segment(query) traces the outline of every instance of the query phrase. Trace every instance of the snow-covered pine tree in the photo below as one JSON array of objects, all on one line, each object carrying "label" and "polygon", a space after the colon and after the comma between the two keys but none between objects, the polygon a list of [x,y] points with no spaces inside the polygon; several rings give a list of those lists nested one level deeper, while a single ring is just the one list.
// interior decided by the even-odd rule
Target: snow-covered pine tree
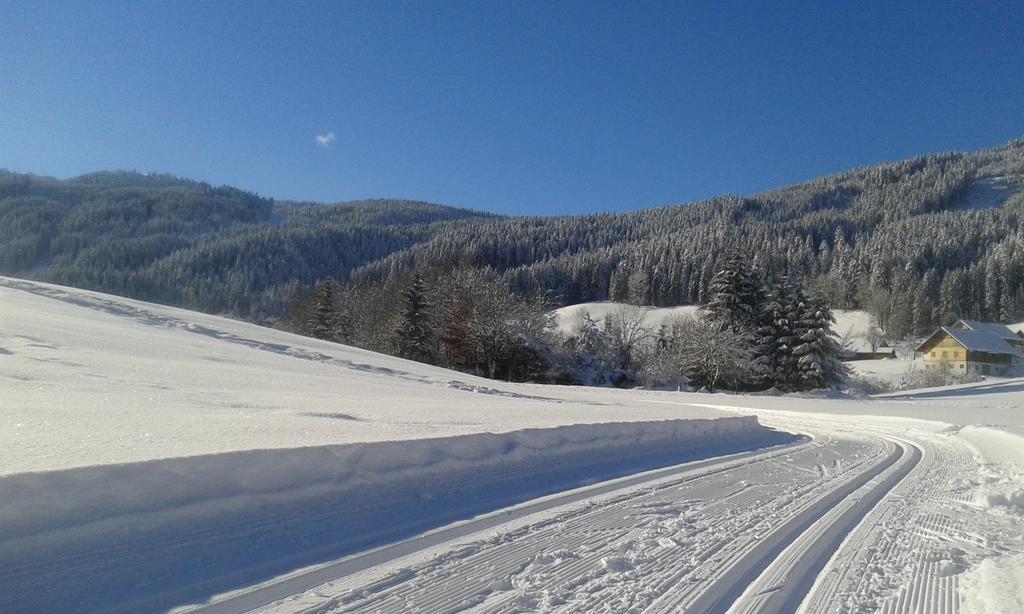
[{"label": "snow-covered pine tree", "polygon": [[316,338],[333,341],[337,341],[342,335],[342,324],[338,298],[338,284],[332,279],[327,279],[316,286],[306,325],[310,335]]},{"label": "snow-covered pine tree", "polygon": [[750,367],[744,371],[741,379],[730,383],[734,386],[749,388],[761,388],[771,379],[766,364],[771,361],[765,357],[765,350],[760,349],[759,338],[763,312],[767,301],[763,275],[758,266],[750,268],[737,250],[730,252],[722,269],[712,279],[709,286],[711,296],[706,309],[706,319],[713,327],[731,332],[744,351],[752,360]]},{"label": "snow-covered pine tree", "polygon": [[769,388],[773,385],[772,378],[772,351],[770,346],[764,346],[762,338],[762,330],[766,323],[765,314],[767,310],[770,297],[767,278],[755,256],[754,263],[749,269],[750,289],[747,301],[750,305],[755,320],[750,324],[746,337],[749,341],[749,350],[751,358],[751,364],[745,375],[746,384],[750,387],[757,389]]},{"label": "snow-covered pine tree", "polygon": [[399,326],[397,331],[397,347],[399,355],[405,358],[433,364],[436,360],[436,343],[432,321],[426,294],[427,290],[425,281],[420,273],[416,272],[411,283],[402,293],[404,305]]},{"label": "snow-covered pine tree", "polygon": [[798,314],[793,286],[789,276],[784,276],[770,293],[761,316],[761,325],[758,330],[756,366],[758,371],[763,374],[763,384],[784,390],[791,389],[796,376],[796,362],[792,352],[797,340],[794,334],[794,319]]},{"label": "snow-covered pine tree", "polygon": [[764,290],[760,283],[760,279],[749,269],[744,259],[737,250],[732,250],[723,267],[712,279],[709,287],[710,299],[705,309],[707,321],[721,328],[727,328],[737,333],[753,333],[758,328],[759,314],[764,302]]},{"label": "snow-covered pine tree", "polygon": [[808,296],[802,289],[797,290],[800,297],[800,323],[797,328],[799,344],[792,351],[797,360],[796,368],[798,376],[796,382],[801,389],[813,389],[830,387],[839,384],[848,374],[848,370],[839,357],[840,349],[835,332],[832,327],[835,322],[831,309],[820,297]]},{"label": "snow-covered pine tree", "polygon": [[746,306],[742,300],[742,292],[747,276],[745,263],[737,251],[731,251],[728,255],[723,268],[714,275],[709,285],[709,299],[705,309],[705,320],[721,329],[727,328],[734,329],[751,316],[746,310]]}]

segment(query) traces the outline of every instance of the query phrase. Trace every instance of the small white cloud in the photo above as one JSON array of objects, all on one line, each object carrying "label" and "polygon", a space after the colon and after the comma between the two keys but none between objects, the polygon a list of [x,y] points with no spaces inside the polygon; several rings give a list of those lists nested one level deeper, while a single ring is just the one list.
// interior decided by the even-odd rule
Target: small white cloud
[{"label": "small white cloud", "polygon": [[329,132],[325,134],[318,134],[315,138],[315,142],[317,146],[322,148],[326,148],[332,144],[336,140],[336,136],[333,132]]}]

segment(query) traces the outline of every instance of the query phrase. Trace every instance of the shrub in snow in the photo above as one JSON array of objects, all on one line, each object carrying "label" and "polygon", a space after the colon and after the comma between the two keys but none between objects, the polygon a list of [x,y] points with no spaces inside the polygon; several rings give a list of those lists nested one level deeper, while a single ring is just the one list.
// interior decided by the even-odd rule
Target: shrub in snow
[{"label": "shrub in snow", "polygon": [[869,395],[886,393],[895,391],[896,387],[888,380],[882,378],[854,373],[848,379],[848,384],[850,389]]}]

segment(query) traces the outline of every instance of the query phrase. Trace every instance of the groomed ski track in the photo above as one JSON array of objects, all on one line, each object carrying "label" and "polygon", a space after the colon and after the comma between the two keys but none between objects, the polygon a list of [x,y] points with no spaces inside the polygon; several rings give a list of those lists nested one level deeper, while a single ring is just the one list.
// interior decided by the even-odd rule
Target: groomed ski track
[{"label": "groomed ski track", "polygon": [[[909,483],[920,492],[921,477],[957,469],[950,459],[967,453],[932,434],[899,435],[904,430],[828,416],[771,419],[772,425],[810,434],[812,439],[790,446],[685,464],[551,496],[295,574],[271,583],[229,595],[199,608],[203,612],[265,611],[278,612],[511,612],[534,611],[585,612],[738,612],[855,611],[863,605],[868,611],[899,600],[900,592],[931,591],[905,606],[886,606],[890,612],[956,611],[955,585],[938,586],[924,569],[915,572],[914,554],[899,547],[879,548],[879,539],[900,537],[900,523],[912,532],[917,516],[935,512],[925,492],[912,501],[902,491]],[[904,579],[903,587],[878,584],[870,573],[880,565],[893,566],[893,575]],[[908,573],[896,572],[896,560]],[[916,472],[917,480],[903,479]]]},{"label": "groomed ski track", "polygon": [[205,614],[228,613],[256,609],[273,601],[312,589],[328,581],[347,576],[393,561],[404,556],[424,551],[434,546],[445,544],[520,520],[530,520],[532,516],[579,502],[589,502],[607,495],[617,496],[622,492],[655,484],[667,479],[675,483],[685,482],[788,453],[793,449],[809,445],[810,438],[802,438],[798,443],[782,445],[767,449],[739,453],[640,473],[632,476],[615,479],[534,500],[484,515],[392,544],[374,549],[322,566],[292,575],[247,591],[243,591],[200,608]]}]

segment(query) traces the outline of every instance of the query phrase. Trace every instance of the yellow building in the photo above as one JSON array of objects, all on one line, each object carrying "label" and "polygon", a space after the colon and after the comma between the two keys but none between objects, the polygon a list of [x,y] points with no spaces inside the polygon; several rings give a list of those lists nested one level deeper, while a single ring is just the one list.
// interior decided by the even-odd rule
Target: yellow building
[{"label": "yellow building", "polygon": [[941,328],[926,339],[915,351],[923,353],[925,370],[939,370],[954,375],[965,375],[969,374],[1006,376],[1020,374],[1024,367],[1024,333],[1015,333],[1003,325],[967,320],[961,320],[952,326]]}]

